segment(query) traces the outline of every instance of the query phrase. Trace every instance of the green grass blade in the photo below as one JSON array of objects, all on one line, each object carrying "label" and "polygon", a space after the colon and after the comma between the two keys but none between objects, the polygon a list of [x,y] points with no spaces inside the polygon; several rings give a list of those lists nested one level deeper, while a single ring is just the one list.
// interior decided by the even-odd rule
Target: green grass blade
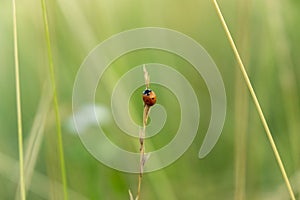
[{"label": "green grass blade", "polygon": [[26,199],[25,185],[24,172],[23,150],[23,140],[22,125],[22,121],[21,100],[20,88],[19,67],[18,47],[17,32],[17,25],[16,8],[16,4],[15,0],[12,0],[13,14],[13,26],[14,46],[14,50],[15,68],[15,72],[16,90],[16,94],[17,112],[18,134],[19,154],[19,161],[20,181],[20,189],[21,199],[24,200]]},{"label": "green grass blade", "polygon": [[[33,195],[41,198],[31,198],[34,199],[51,199],[49,196],[49,190],[50,184],[54,184],[55,189],[56,188],[61,188],[62,184],[59,182],[46,175],[45,174],[38,171],[33,171],[32,180],[31,186],[28,189]],[[15,166],[18,164],[18,160],[2,152],[0,152],[0,158],[1,162],[0,169],[0,176],[3,177],[13,183],[18,184],[19,180],[16,176],[16,170],[20,170],[13,167],[11,166]],[[69,193],[70,199],[75,200],[88,200],[89,198],[85,196],[81,193],[77,191],[70,188],[68,189]],[[1,200],[5,198],[1,192]],[[26,172],[25,174],[25,179],[26,177]],[[18,198],[18,200],[20,199],[22,198]]]},{"label": "green grass blade", "polygon": [[[300,119],[300,107],[298,102],[300,102],[298,89],[297,86],[297,82],[298,74],[295,69],[298,67],[293,63],[292,53],[292,49],[291,42],[289,38],[289,35],[285,29],[284,15],[283,11],[286,3],[279,1],[271,1],[273,2],[266,1],[265,3],[267,11],[267,22],[269,23],[270,33],[274,46],[272,47],[275,59],[278,64],[279,78],[280,88],[283,95],[282,96],[285,103],[283,105],[285,112],[288,131],[290,134],[290,140],[292,152],[293,160],[295,164],[295,169],[298,169],[300,166],[300,157],[298,133],[299,133],[300,127],[299,123]],[[287,76],[288,78],[288,85],[287,82]]]},{"label": "green grass blade", "polygon": [[233,39],[228,28],[224,18],[218,4],[216,0],[213,0],[214,5],[219,18],[225,31],[227,37],[233,50],[239,66],[246,83],[247,86],[250,92],[256,108],[258,112],[260,118],[267,135],[269,141],[278,164],[281,171],[281,173],[285,182],[291,198],[293,200],[295,200],[295,196],[289,180],[284,167],[283,163],[281,159],[275,143],[273,139],[272,135],[266,120],[261,107],[251,83],[240,56]]},{"label": "green grass blade", "polygon": [[57,93],[56,85],[55,80],[55,76],[53,64],[53,59],[51,47],[50,37],[49,30],[46,7],[45,0],[41,0],[43,16],[45,33],[47,45],[48,55],[51,80],[52,84],[53,94],[53,99],[55,111],[56,122],[59,151],[60,156],[61,172],[62,179],[64,194],[64,199],[67,200],[68,198],[67,183],[65,165],[65,161],[64,157],[63,146],[61,128],[60,118],[58,106]]},{"label": "green grass blade", "polygon": [[[247,139],[249,116],[249,101],[248,97],[247,88],[243,84],[243,80],[237,68],[236,70],[235,77],[235,98],[234,107],[235,111],[234,113],[236,121],[235,126],[235,185],[234,200],[245,200],[247,195],[246,194],[246,182],[247,160]],[[251,3],[247,1],[248,2],[238,2],[237,6],[238,18],[237,36],[237,40],[240,45],[240,48],[244,50],[244,60],[249,64],[250,55],[250,51],[248,51],[250,42],[249,37],[249,18]],[[242,118],[244,120],[238,120]]]}]

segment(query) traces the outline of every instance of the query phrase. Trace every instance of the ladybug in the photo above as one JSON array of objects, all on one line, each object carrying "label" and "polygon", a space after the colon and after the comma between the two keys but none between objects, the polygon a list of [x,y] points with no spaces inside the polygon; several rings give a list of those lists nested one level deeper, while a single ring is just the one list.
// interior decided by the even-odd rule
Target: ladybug
[{"label": "ladybug", "polygon": [[145,105],[149,106],[153,106],[156,102],[156,94],[150,89],[146,89],[145,91],[144,89],[143,96],[143,100],[145,104]]}]

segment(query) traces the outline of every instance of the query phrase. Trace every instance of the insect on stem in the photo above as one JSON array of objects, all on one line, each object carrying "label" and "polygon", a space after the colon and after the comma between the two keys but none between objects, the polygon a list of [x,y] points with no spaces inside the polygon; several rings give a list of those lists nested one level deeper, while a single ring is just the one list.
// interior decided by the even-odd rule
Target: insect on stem
[{"label": "insect on stem", "polygon": [[[145,145],[146,127],[148,118],[150,110],[150,107],[154,105],[156,102],[156,96],[154,92],[150,89],[149,90],[150,79],[149,75],[146,69],[145,64],[143,67],[145,83],[146,87],[145,91],[143,93],[144,108],[143,115],[143,127],[139,134],[140,140],[139,138],[140,144],[140,161],[139,165],[140,168],[138,180],[138,186],[137,195],[135,200],[139,200],[140,196],[141,189],[141,185],[144,168],[146,161],[147,160],[145,154]],[[131,195],[130,198],[132,197]]]}]

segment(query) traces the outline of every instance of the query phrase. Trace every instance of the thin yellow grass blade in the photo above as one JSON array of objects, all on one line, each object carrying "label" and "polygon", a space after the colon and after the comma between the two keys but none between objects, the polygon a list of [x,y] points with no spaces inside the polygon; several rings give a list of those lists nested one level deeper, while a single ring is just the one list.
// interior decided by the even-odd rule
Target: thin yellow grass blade
[{"label": "thin yellow grass blade", "polygon": [[[56,188],[60,188],[63,186],[60,182],[52,180],[48,177],[44,175],[44,174],[34,170],[32,178],[32,183],[29,189],[29,191],[30,191],[43,199],[49,199],[49,185],[53,183]],[[18,167],[11,167],[13,166],[17,166],[19,165],[19,161],[1,152],[0,153],[0,158],[1,162],[0,169],[0,177],[4,177],[14,183],[18,183],[18,179],[17,175],[16,170],[19,170]],[[87,200],[89,199],[82,194],[69,188],[70,199],[75,200]]]},{"label": "thin yellow grass blade", "polygon": [[293,191],[289,180],[284,167],[283,163],[281,159],[275,143],[267,123],[260,105],[248,76],[243,63],[236,47],[229,30],[227,26],[221,11],[218,4],[216,0],[213,0],[214,5],[219,18],[225,31],[228,38],[230,44],[233,50],[241,71],[242,73],[248,88],[250,92],[255,105],[267,135],[268,139],[270,143],[276,159],[287,187],[291,198],[293,200],[295,200],[295,196]]},{"label": "thin yellow grass blade", "polygon": [[130,198],[130,200],[134,200],[133,196],[130,190],[128,190]]},{"label": "thin yellow grass blade", "polygon": [[[25,170],[24,168],[24,173],[26,188],[25,192],[27,192],[28,188],[30,187],[32,178],[34,171],[34,169],[43,139],[45,124],[47,116],[50,106],[52,98],[52,94],[51,94],[49,85],[48,84],[44,87],[42,96],[40,100],[37,112],[33,123],[32,128],[28,137],[28,139],[25,143],[25,148],[26,146],[25,153],[24,158],[25,158],[24,162]],[[17,191],[16,196],[16,200],[20,199],[20,195]],[[19,181],[19,189],[21,185]]]},{"label": "thin yellow grass blade", "polygon": [[24,200],[26,199],[25,184],[24,175],[24,171],[23,150],[23,141],[22,124],[22,120],[21,101],[20,88],[19,67],[18,49],[17,30],[17,25],[16,8],[16,4],[15,0],[12,0],[13,14],[13,25],[14,45],[14,51],[15,67],[15,71],[16,91],[16,99],[17,107],[18,135],[19,153],[19,157],[20,183],[20,189],[21,199]]},{"label": "thin yellow grass blade", "polygon": [[149,87],[150,81],[150,77],[146,69],[145,63],[143,66],[144,76],[146,88],[147,90]]}]

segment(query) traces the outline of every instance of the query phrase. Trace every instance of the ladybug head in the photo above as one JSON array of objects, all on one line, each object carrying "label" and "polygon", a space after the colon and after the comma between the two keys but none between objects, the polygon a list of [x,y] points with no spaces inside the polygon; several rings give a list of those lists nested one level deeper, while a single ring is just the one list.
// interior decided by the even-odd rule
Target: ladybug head
[{"label": "ladybug head", "polygon": [[146,89],[145,91],[144,89],[143,95],[151,96],[150,95],[150,93],[153,91],[150,89]]}]

